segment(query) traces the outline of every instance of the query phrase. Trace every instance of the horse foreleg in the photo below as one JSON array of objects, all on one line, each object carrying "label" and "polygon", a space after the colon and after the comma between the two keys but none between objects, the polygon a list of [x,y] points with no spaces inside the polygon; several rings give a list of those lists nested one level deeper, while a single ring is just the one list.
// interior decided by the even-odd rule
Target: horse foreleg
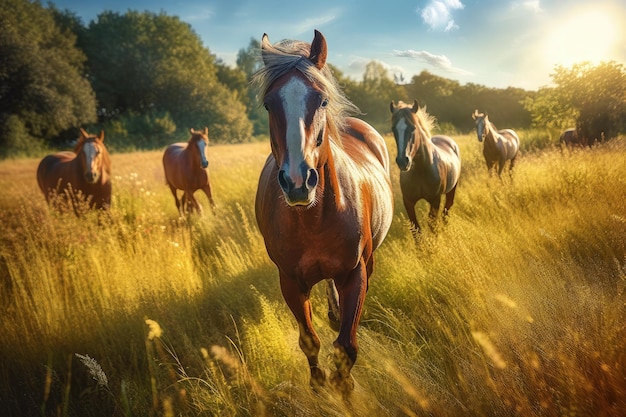
[{"label": "horse foreleg", "polygon": [[403,195],[403,200],[404,206],[411,224],[412,230],[413,235],[416,236],[420,233],[421,229],[416,217],[415,206],[416,202],[410,201],[405,197]]},{"label": "horse foreleg", "polygon": [[318,356],[320,348],[320,341],[312,325],[312,310],[309,297],[309,292],[303,293],[295,280],[287,276],[281,272],[280,277],[281,290],[285,301],[292,312],[298,324],[299,332],[299,346],[307,358],[311,374],[310,385],[314,388],[324,386],[326,378],[324,371],[319,366]]},{"label": "horse foreleg", "polygon": [[441,200],[441,195],[437,195],[437,196],[433,198],[428,201],[430,205],[429,216],[429,226],[432,232],[436,231],[436,227],[437,219],[439,212]]},{"label": "horse foreleg", "polygon": [[[175,203],[180,216],[181,215],[183,214],[183,212],[181,209],[181,205],[183,204],[177,195],[177,190],[172,184],[168,182],[168,185],[170,189],[175,200]],[[184,195],[183,198],[184,200]]]},{"label": "horse foreleg", "polygon": [[363,258],[362,258],[357,266],[341,283],[337,288],[339,293],[341,320],[340,330],[337,338],[334,343],[334,362],[337,368],[331,376],[331,382],[342,394],[347,395],[354,389],[354,381],[351,376],[350,372],[357,358],[358,350],[356,335],[367,290],[368,280],[368,269]]}]

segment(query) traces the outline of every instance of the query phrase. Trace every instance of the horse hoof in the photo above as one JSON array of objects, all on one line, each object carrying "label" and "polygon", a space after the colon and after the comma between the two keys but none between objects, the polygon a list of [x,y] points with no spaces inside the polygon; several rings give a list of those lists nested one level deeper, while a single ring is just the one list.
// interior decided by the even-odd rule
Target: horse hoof
[{"label": "horse hoof", "polygon": [[325,385],[326,381],[326,377],[325,372],[321,369],[317,367],[312,367],[311,370],[311,374],[310,385],[313,390],[316,391],[318,390]]},{"label": "horse hoof", "polygon": [[355,385],[354,379],[350,373],[347,377],[342,376],[340,372],[336,371],[332,373],[330,380],[331,384],[335,390],[342,394],[343,397],[347,397],[354,391]]}]

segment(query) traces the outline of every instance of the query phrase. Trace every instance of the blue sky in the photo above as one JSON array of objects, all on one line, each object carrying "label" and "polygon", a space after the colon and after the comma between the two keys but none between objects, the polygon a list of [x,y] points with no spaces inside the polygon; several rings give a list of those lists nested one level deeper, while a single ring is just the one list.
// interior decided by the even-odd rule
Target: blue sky
[{"label": "blue sky", "polygon": [[312,41],[314,28],[320,30],[326,37],[329,49],[329,61],[350,78],[361,80],[367,62],[375,60],[383,64],[391,74],[402,74],[406,80],[424,70],[462,83],[471,83],[500,88],[511,86],[534,90],[551,83],[550,75],[557,63],[568,67],[574,63],[587,60],[593,63],[610,60],[626,65],[626,2],[622,0],[496,0],[479,1],[469,0],[318,0],[305,2],[297,0],[194,0],[190,1],[138,0],[133,1],[103,0],[96,2],[81,0],[52,0],[56,7],[76,12],[86,26],[106,9],[124,14],[127,10],[165,12],[189,23],[208,49],[226,63],[234,65],[238,49],[247,48],[252,37],[258,40],[267,32],[272,43],[286,38]]}]

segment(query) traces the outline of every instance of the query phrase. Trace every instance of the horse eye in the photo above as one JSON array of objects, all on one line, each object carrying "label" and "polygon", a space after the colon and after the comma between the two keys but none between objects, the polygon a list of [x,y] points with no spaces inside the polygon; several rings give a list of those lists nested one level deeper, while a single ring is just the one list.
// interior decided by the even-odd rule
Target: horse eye
[{"label": "horse eye", "polygon": [[323,99],[323,100],[320,107],[324,108],[328,105],[328,101],[329,102],[327,98]]},{"label": "horse eye", "polygon": [[265,104],[263,105],[265,109],[265,110],[269,112],[270,110],[269,105],[267,103],[263,103]]}]

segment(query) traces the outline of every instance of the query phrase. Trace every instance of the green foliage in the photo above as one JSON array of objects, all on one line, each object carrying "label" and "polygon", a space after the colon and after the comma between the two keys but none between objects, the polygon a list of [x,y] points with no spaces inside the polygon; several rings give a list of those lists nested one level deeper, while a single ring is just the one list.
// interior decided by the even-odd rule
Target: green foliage
[{"label": "green foliage", "polygon": [[410,102],[416,98],[421,105],[427,106],[429,113],[435,116],[440,124],[448,123],[456,127],[460,132],[468,132],[475,128],[471,115],[475,109],[488,114],[499,128],[519,128],[528,127],[530,123],[530,113],[522,106],[522,101],[532,97],[535,93],[517,88],[496,89],[470,83],[461,86],[459,82],[434,75],[426,71],[422,71],[419,75],[414,76],[409,84],[403,85],[405,92],[399,99]]},{"label": "green foliage", "polygon": [[613,137],[626,131],[626,71],[623,65],[612,62],[603,62],[595,66],[586,61],[567,68],[558,65],[552,75],[554,86],[540,89],[535,100],[526,101],[525,106],[532,113],[533,125],[539,127],[546,127],[561,130],[576,126],[588,141],[601,140],[603,132],[606,139]]},{"label": "green foliage", "polygon": [[[42,7],[40,3],[26,0],[9,0],[4,2],[0,12],[0,49],[2,55],[0,61],[0,116],[3,123],[10,122],[13,127],[6,127],[2,130],[15,132],[18,125],[25,130],[24,135],[0,136],[0,147],[10,154],[12,149],[19,153],[32,144],[28,142],[28,137],[39,138],[49,143],[67,130],[96,120],[96,104],[94,94],[87,79],[83,77],[84,54],[75,46],[76,37],[66,31],[61,31],[56,25],[53,13]],[[26,139],[26,143],[19,142]]]},{"label": "green foliage", "polygon": [[[245,117],[245,106],[240,100],[236,91],[230,90],[218,80],[218,69],[214,59],[188,24],[164,13],[156,14],[145,12],[128,11],[124,16],[113,12],[105,12],[99,15],[97,21],[92,21],[80,42],[88,57],[89,72],[99,101],[101,118],[108,120],[129,113],[169,112],[178,129],[186,131],[190,128],[208,126],[211,137],[218,142],[241,142],[247,140],[251,134],[251,125]],[[233,85],[235,78],[227,79],[222,67],[222,77]]]}]

